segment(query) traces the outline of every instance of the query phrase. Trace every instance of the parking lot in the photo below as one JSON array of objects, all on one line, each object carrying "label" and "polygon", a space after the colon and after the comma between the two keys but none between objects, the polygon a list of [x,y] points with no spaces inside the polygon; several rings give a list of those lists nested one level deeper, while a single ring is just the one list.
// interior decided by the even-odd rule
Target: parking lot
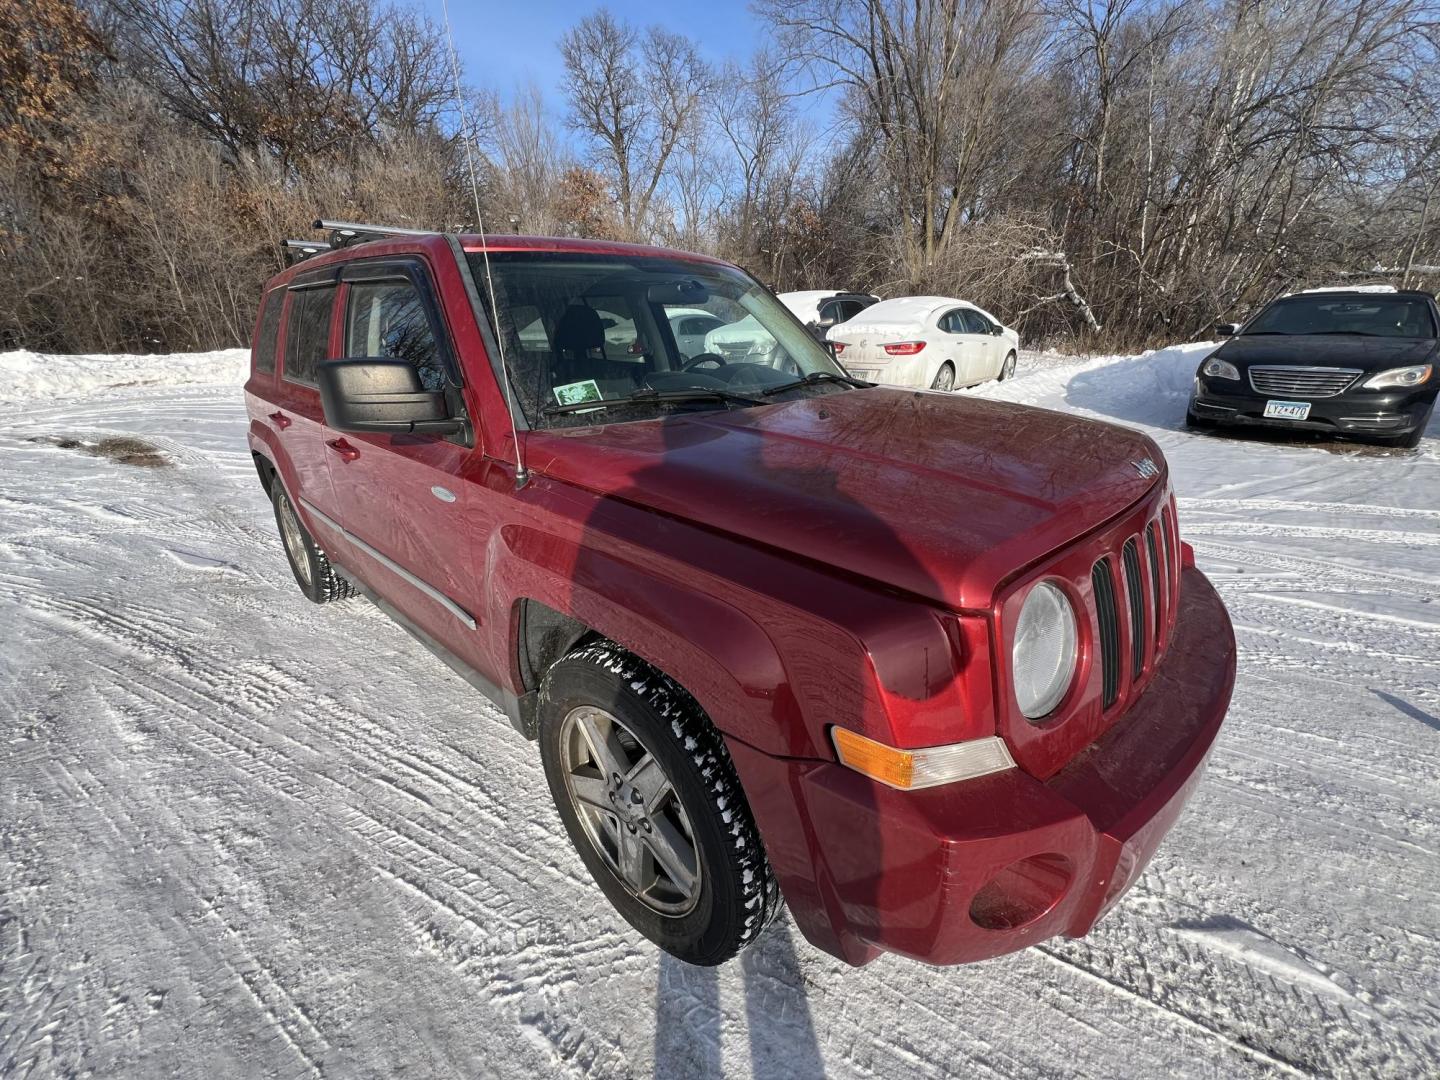
[{"label": "parking lot", "polygon": [[3,629],[4,784],[0,786],[0,1076],[424,1076],[751,1077],[1424,1075],[1440,1061],[1440,554],[1440,419],[1415,453],[1290,437],[1189,434],[1181,423],[1200,344],[1138,357],[1022,360],[1018,378],[978,392],[1139,427],[1160,442],[1176,478],[1181,531],[1230,608],[1240,649],[1235,701],[1202,788],[1138,885],[1087,940],[1060,940],[984,964],[937,971],[889,955],[858,971],[810,948],[783,918],[760,946],[721,970],[688,968],[656,952],[605,904],[560,830],[535,751],[463,682],[363,600],[316,609],[296,594],[246,444],[237,352],[209,370],[159,357],[117,363],[109,388],[40,365],[0,401],[0,625]]}]

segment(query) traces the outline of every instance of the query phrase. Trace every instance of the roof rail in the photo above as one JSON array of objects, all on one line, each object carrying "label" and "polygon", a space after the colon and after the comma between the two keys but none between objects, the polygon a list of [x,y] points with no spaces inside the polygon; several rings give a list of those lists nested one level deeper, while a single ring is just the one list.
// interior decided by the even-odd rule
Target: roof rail
[{"label": "roof rail", "polygon": [[282,256],[287,266],[332,249],[328,242],[294,239],[288,239],[282,242]]},{"label": "roof rail", "polygon": [[419,236],[436,235],[435,230],[429,230],[318,219],[314,222],[314,228],[330,232],[330,247],[338,248],[391,236]]}]

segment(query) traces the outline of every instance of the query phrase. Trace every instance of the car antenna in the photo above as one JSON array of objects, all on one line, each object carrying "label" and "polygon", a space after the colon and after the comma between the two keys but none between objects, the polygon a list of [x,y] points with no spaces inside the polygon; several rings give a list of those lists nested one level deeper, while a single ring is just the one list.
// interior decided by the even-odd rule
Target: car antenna
[{"label": "car antenna", "polygon": [[490,303],[490,313],[495,322],[496,339],[504,381],[503,391],[509,417],[516,462],[515,486],[517,490],[528,484],[529,474],[524,461],[523,449],[518,437],[512,393],[512,382],[505,353],[504,335],[500,324],[486,236],[481,212],[471,133],[461,87],[460,68],[448,8],[448,0],[441,0],[453,75],[455,99],[461,126],[461,137],[464,144],[477,228],[480,233],[486,282]]}]

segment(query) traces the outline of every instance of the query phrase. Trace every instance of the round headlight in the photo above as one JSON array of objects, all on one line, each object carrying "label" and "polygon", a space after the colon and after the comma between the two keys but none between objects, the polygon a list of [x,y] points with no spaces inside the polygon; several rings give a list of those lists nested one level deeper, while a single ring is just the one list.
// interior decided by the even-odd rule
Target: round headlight
[{"label": "round headlight", "polygon": [[1051,583],[1042,582],[1032,588],[1023,605],[1016,625],[1012,656],[1013,681],[1016,697],[1022,712],[1028,719],[1035,720],[1048,715],[1061,701],[1071,684],[1077,660],[1077,627],[1073,608],[1063,592]]}]

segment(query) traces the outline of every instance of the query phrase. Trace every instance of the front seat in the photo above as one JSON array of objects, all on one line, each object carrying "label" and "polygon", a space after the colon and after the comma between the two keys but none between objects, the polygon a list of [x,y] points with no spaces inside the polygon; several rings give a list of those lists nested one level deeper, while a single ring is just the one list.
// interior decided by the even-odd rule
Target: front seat
[{"label": "front seat", "polygon": [[[587,306],[572,304],[565,310],[556,326],[554,345],[556,354],[553,371],[553,385],[562,385],[602,375],[605,342],[603,321],[597,311]],[[599,350],[599,357],[591,356],[592,350]]]}]

